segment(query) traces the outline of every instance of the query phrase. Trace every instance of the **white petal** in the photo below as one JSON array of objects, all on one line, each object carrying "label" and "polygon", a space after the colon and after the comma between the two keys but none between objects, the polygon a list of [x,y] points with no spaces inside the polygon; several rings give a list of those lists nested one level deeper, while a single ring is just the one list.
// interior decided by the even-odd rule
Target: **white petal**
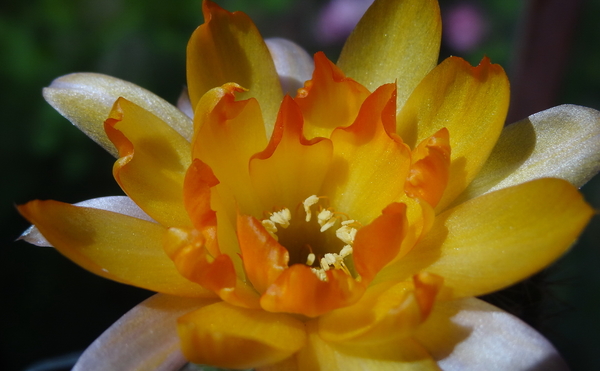
[{"label": "white petal", "polygon": [[188,87],[184,88],[178,99],[177,104],[177,108],[185,114],[191,119],[193,119],[194,115],[194,111],[192,108],[191,103],[188,92],[187,88]]},{"label": "white petal", "polygon": [[[75,204],[74,205],[111,211],[116,212],[140,219],[154,222],[154,220],[149,216],[127,196],[110,196],[86,200]],[[35,245],[45,247],[53,247],[42,235],[36,227],[32,225],[17,239],[22,240]]]},{"label": "white petal", "polygon": [[191,140],[193,129],[192,121],[182,112],[166,101],[152,93],[134,84],[112,77],[100,74],[90,73],[75,73],[60,77],[54,80],[51,85],[43,90],[43,96],[58,112],[70,121],[91,138],[117,158],[117,151],[105,134],[103,124],[110,112],[117,98],[124,97],[159,117],[172,127],[186,139]]},{"label": "white petal", "polygon": [[[540,334],[519,319],[493,306],[475,298],[469,298],[454,301],[437,303],[432,315],[419,331],[417,338],[429,351],[443,371],[477,371],[481,370],[492,371],[567,371],[568,368],[554,347]],[[444,316],[451,320],[444,323]]]},{"label": "white petal", "polygon": [[307,52],[300,46],[291,41],[281,38],[273,38],[265,40],[270,53],[273,59],[282,87],[284,94],[290,94],[292,97],[296,95],[296,91],[303,86],[304,82],[311,79],[314,66],[313,60]]},{"label": "white petal", "polygon": [[132,309],[117,321],[89,346],[79,359],[72,371],[137,370],[179,370],[187,361],[180,352],[179,338],[176,329],[176,319],[182,315],[214,301],[178,297],[161,294],[156,294]]},{"label": "white petal", "polygon": [[594,109],[572,105],[562,105],[535,114],[526,119],[508,126],[503,131],[490,157],[478,175],[464,192],[453,204],[457,204],[486,193],[542,177],[553,177],[565,179],[579,188],[600,171],[600,113]]}]

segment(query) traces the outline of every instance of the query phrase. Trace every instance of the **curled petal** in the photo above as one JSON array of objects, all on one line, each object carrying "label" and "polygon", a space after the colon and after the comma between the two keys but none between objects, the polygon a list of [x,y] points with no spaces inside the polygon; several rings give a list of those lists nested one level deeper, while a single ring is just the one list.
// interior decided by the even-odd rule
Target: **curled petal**
[{"label": "curled petal", "polygon": [[481,370],[500,371],[510,370],[521,371],[568,371],[568,367],[556,350],[544,337],[519,319],[493,306],[475,298],[468,298],[446,302],[438,302],[429,319],[418,330],[415,337],[432,355],[438,362],[439,366],[446,371],[477,371]]},{"label": "curled petal", "polygon": [[311,78],[312,73],[314,66],[313,61],[309,54],[299,45],[289,40],[281,38],[272,38],[264,40],[268,48],[276,68],[282,88],[284,94],[295,95],[296,91],[303,86],[303,83]]},{"label": "curled petal", "polygon": [[18,207],[21,214],[36,226],[48,241],[65,256],[90,272],[115,281],[159,292],[176,295],[194,297],[211,297],[215,295],[198,285],[183,278],[175,268],[172,262],[163,251],[162,242],[166,229],[159,224],[104,210],[75,206],[55,201],[41,201],[37,200]]},{"label": "curled petal", "polygon": [[303,347],[306,341],[305,327],[303,323],[289,315],[241,308],[221,302],[210,305],[185,315],[178,320],[178,330],[181,340],[183,353],[191,362],[229,368],[241,369],[258,367],[278,362],[287,358]]},{"label": "curled petal", "polygon": [[486,193],[542,177],[555,177],[565,179],[579,188],[600,170],[600,112],[589,108],[571,105],[562,105],[535,114],[526,119],[505,127],[487,162],[470,185],[453,204],[457,204]]},{"label": "curled petal", "polygon": [[141,107],[120,97],[116,102],[110,117],[105,121],[105,128],[108,136],[118,149],[120,158],[113,167],[113,173],[121,188],[146,212],[154,219],[165,226],[190,226],[191,224],[184,207],[182,193],[184,177],[191,159],[189,142],[172,129],[163,121]]},{"label": "curled petal", "polygon": [[421,142],[413,151],[410,172],[405,187],[405,191],[410,197],[422,199],[426,201],[433,207],[435,207],[443,195],[445,189],[448,182],[449,174],[451,148],[449,142],[449,134],[447,129],[443,128],[431,137]]},{"label": "curled petal", "polygon": [[328,279],[322,280],[307,266],[303,264],[296,264],[283,271],[263,295],[260,302],[262,309],[273,312],[284,312],[301,314],[310,317],[315,317],[335,309],[349,305],[357,301],[362,295],[365,288],[364,284],[356,282],[355,279],[341,270],[336,269],[325,272]]},{"label": "curled petal", "polygon": [[[73,204],[76,206],[87,207],[110,211],[148,221],[153,221],[153,219],[137,206],[129,197],[123,196],[110,196],[91,199]],[[48,247],[52,246],[43,236],[33,224],[25,231],[21,235],[17,240],[23,240],[29,243],[39,246]]]},{"label": "curled petal", "polygon": [[77,371],[134,370],[150,370],[169,371],[179,369],[187,362],[180,350],[180,341],[176,329],[177,318],[184,314],[200,307],[214,303],[215,299],[194,299],[158,294],[146,300],[128,312],[110,327],[85,350],[72,370]]},{"label": "curled petal", "polygon": [[342,342],[375,346],[382,343],[391,342],[411,336],[421,323],[427,319],[443,280],[440,276],[422,273],[413,277],[413,282],[407,281],[393,285],[385,284],[369,288],[363,297],[356,303],[350,306],[332,311],[318,318],[319,334],[325,341],[338,343]]},{"label": "curled petal", "polygon": [[397,100],[399,110],[412,91],[423,78],[437,63],[441,37],[441,20],[438,2],[434,0],[382,0],[375,2],[366,12],[346,42],[337,64],[347,75],[365,86],[371,91],[384,84],[397,82],[398,89]]},{"label": "curled petal", "polygon": [[268,49],[255,25],[246,14],[239,12],[230,13],[209,0],[203,2],[203,11],[205,23],[196,29],[190,39],[187,49],[187,77],[189,93],[192,107],[196,106],[201,97],[209,90],[227,83],[236,83],[247,88],[248,92],[242,95],[242,99],[253,97],[258,99],[269,133],[272,128],[282,96],[283,96],[276,69]]},{"label": "curled petal", "polygon": [[93,73],[74,73],[57,78],[43,92],[44,97],[59,113],[65,117],[114,156],[117,157],[118,152],[106,135],[103,125],[117,99],[123,97],[144,108],[164,121],[182,136],[190,141],[192,136],[193,128],[191,121],[185,114],[169,103],[152,93],[134,84],[109,76]]}]

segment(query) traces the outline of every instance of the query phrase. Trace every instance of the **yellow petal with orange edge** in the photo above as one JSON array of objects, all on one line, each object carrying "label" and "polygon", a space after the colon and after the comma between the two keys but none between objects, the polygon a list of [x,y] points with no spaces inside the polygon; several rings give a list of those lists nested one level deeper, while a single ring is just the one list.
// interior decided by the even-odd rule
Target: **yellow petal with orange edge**
[{"label": "yellow petal with orange edge", "polygon": [[75,206],[55,201],[41,201],[37,200],[18,207],[21,214],[37,227],[48,241],[65,256],[90,272],[115,281],[163,293],[181,296],[198,297],[210,297],[215,295],[202,287],[183,278],[163,250],[162,240],[166,232],[165,228],[158,224],[108,211]]},{"label": "yellow petal with orange edge", "polygon": [[395,85],[389,84],[379,88],[365,100],[356,120],[350,127],[335,129],[331,136],[334,148],[334,157],[321,194],[328,196],[332,205],[336,210],[347,214],[349,218],[368,225],[386,206],[400,197],[404,192],[404,186],[410,164],[410,150],[393,132],[395,108]]},{"label": "yellow petal with orange edge", "polygon": [[318,138],[308,141],[302,135],[303,119],[299,106],[287,95],[282,104],[273,135],[266,149],[252,157],[250,164],[250,171],[251,183],[269,212],[273,207],[281,208],[285,206],[293,210],[309,196],[319,194],[326,174],[329,169],[333,150],[331,142],[327,139]]},{"label": "yellow petal with orange edge", "polygon": [[358,282],[351,276],[339,269],[335,269],[326,271],[326,280],[321,280],[309,266],[302,264],[296,264],[283,271],[263,295],[260,302],[262,308],[271,312],[283,312],[301,314],[308,317],[315,317],[336,309],[349,305],[359,300],[365,290],[365,284]]},{"label": "yellow petal with orange edge", "polygon": [[298,363],[298,370],[305,371],[318,371],[333,370],[356,371],[370,370],[387,371],[439,371],[437,364],[420,344],[409,338],[383,342],[374,346],[368,346],[327,342],[321,338],[318,332],[317,320],[307,322],[308,336],[308,344],[296,356]]},{"label": "yellow petal with orange edge", "polygon": [[113,173],[118,183],[128,196],[149,215],[164,226],[192,226],[184,207],[182,193],[185,173],[191,161],[190,146],[187,141],[163,121],[146,110],[120,97],[116,102],[110,117],[105,121],[105,129],[109,138],[117,148],[120,156],[113,168]]},{"label": "yellow petal with orange edge", "polygon": [[248,165],[250,157],[263,149],[267,145],[267,141],[259,105],[255,98],[242,101],[235,101],[235,94],[244,90],[236,84],[227,84],[222,87],[213,89],[203,96],[197,107],[194,120],[195,132],[192,147],[192,155],[208,165],[212,170],[219,181],[218,191],[221,201],[225,203],[229,218],[235,223],[236,217],[235,211],[237,206],[242,212],[250,214],[260,213],[263,209],[250,184]]},{"label": "yellow petal with orange edge", "polygon": [[363,102],[370,93],[368,89],[354,80],[347,78],[341,70],[326,57],[324,53],[318,52],[315,56],[315,68],[311,80],[306,81],[303,88],[299,90],[295,100],[301,109],[304,119],[304,134],[306,138],[323,137],[328,138],[335,127],[346,127],[353,123]]},{"label": "yellow petal with orange edge", "polygon": [[407,232],[406,204],[392,203],[385,208],[380,215],[369,224],[358,229],[354,240],[353,249],[353,260],[356,271],[364,282],[370,282],[373,278],[382,268],[393,260],[399,252],[403,240]]},{"label": "yellow petal with orange edge", "polygon": [[449,142],[449,134],[447,128],[443,128],[427,139],[419,143],[413,152],[412,156],[410,172],[405,187],[405,191],[410,197],[423,199],[432,206],[435,207],[441,198],[445,190],[449,178],[450,156],[451,150]]},{"label": "yellow petal with orange edge", "polygon": [[198,230],[189,231],[177,228],[169,228],[163,241],[165,251],[181,275],[190,280],[219,295],[223,300],[235,305],[248,308],[259,308],[258,295],[252,288],[237,278],[236,273],[231,257],[225,254],[211,254],[205,244],[206,240]]},{"label": "yellow petal with orange edge", "polygon": [[345,44],[337,64],[347,75],[373,91],[380,85],[397,82],[398,88],[397,101],[399,110],[413,90],[428,72],[437,65],[441,36],[441,20],[439,6],[436,0],[378,0],[369,8]]},{"label": "yellow petal with orange edge", "polygon": [[289,258],[289,252],[273,238],[256,218],[246,215],[238,215],[237,228],[237,233],[246,274],[256,290],[262,293],[267,289],[288,266]]},{"label": "yellow petal with orange edge", "polygon": [[221,8],[211,1],[203,1],[203,10],[205,23],[197,28],[189,40],[187,50],[187,81],[191,104],[194,109],[203,95],[211,89],[232,82],[248,88],[248,92],[241,95],[242,100],[253,97],[259,101],[268,132],[272,129],[283,94],[276,69],[268,49],[255,25],[246,14],[239,12],[231,13]]},{"label": "yellow petal with orange edge", "polygon": [[528,277],[552,263],[572,245],[593,214],[593,210],[583,199],[578,190],[565,180],[547,178],[533,181],[487,194],[464,203],[437,216],[433,226],[428,235],[403,258],[383,269],[375,281],[397,281],[405,279],[416,272],[424,271],[443,276],[446,293],[442,292],[445,298],[451,297],[456,298],[481,295],[501,289]]},{"label": "yellow petal with orange edge", "polygon": [[306,333],[304,324],[291,316],[280,313],[269,313],[262,310],[252,310],[237,307],[221,302],[198,309],[179,318],[178,323],[178,331],[181,339],[182,351],[186,358],[192,362],[200,364],[208,364],[219,367],[241,369],[258,367],[278,362],[292,355],[306,344]]},{"label": "yellow petal with orange edge", "polygon": [[486,56],[477,67],[471,67],[469,63],[458,57],[450,57],[428,74],[416,88],[397,116],[397,132],[412,148],[444,127],[449,131],[451,154],[450,176],[443,197],[435,210],[441,210],[460,194],[476,175],[487,159],[497,140],[503,127],[509,102],[509,84],[504,70],[498,65],[491,64]]},{"label": "yellow petal with orange edge", "polygon": [[372,346],[409,337],[428,316],[443,281],[441,277],[424,273],[414,276],[413,282],[406,281],[395,284],[386,283],[369,288],[361,299],[356,303],[350,306],[332,311],[318,318],[318,332],[322,339],[328,342],[360,344]]}]

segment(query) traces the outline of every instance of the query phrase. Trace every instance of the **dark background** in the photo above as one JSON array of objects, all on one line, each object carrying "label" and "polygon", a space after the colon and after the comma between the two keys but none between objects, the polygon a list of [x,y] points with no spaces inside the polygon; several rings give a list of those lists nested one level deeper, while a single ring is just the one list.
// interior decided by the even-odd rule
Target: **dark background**
[{"label": "dark background", "polygon": [[[189,35],[202,21],[199,0],[4,0],[0,5],[0,146],[2,152],[0,196],[0,370],[49,370],[47,359],[79,353],[114,321],[152,293],[101,279],[76,266],[53,250],[14,241],[29,224],[16,213],[14,205],[34,199],[54,199],[72,203],[95,197],[123,194],[110,175],[114,159],[75,128],[44,102],[40,91],[56,77],[72,72],[85,71],[109,74],[138,84],[174,103],[185,83],[185,48]],[[441,58],[457,54],[476,64],[485,55],[504,66],[512,80],[514,102],[511,117],[517,119],[538,110],[562,103],[573,103],[600,109],[600,22],[600,1],[549,0],[545,1],[447,1],[441,0],[446,35],[461,34],[456,19],[473,26],[462,31],[471,36],[470,44],[445,36]],[[596,216],[578,243],[564,258],[534,279],[494,296],[490,300],[518,314],[551,339],[574,370],[600,370],[600,222]],[[289,38],[304,46],[312,53],[322,49],[335,61],[343,40],[318,31],[323,19],[328,0],[220,0],[219,4],[230,10],[243,10],[250,14],[265,37],[280,36]],[[595,208],[600,208],[600,178],[596,177],[582,189],[587,199]]]}]

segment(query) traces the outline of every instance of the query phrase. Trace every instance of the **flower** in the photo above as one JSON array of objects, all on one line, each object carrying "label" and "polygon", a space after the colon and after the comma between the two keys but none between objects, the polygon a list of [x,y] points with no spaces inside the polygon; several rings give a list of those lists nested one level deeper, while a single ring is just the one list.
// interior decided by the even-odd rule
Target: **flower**
[{"label": "flower", "polygon": [[[84,268],[103,277],[160,292],[125,316],[87,350],[76,369],[110,369],[112,365],[148,368],[179,364],[178,346],[189,361],[222,367],[276,369],[436,369],[468,366],[472,369],[528,369],[557,357],[552,347],[528,327],[491,306],[473,298],[508,286],[549,265],[570,247],[593,213],[576,189],[600,169],[599,112],[569,105],[543,112],[503,129],[510,91],[504,70],[485,58],[475,67],[454,56],[437,65],[441,25],[437,2],[417,0],[376,0],[348,40],[336,65],[317,52],[312,76],[293,97],[282,95],[282,80],[288,88],[307,78],[305,53],[293,44],[279,40],[264,41],[246,14],[227,12],[208,0],[202,4],[206,22],[195,31],[188,45],[188,93],[178,109],[137,86],[99,74],[75,74],[58,78],[43,94],[52,105],[118,158],[112,172],[128,197],[99,198],[75,206],[53,201],[33,201],[18,208],[35,226],[23,238],[37,244],[49,243]],[[527,338],[527,348],[505,340]],[[102,356],[110,347],[115,358]],[[135,346],[117,347],[115,341]]]}]

